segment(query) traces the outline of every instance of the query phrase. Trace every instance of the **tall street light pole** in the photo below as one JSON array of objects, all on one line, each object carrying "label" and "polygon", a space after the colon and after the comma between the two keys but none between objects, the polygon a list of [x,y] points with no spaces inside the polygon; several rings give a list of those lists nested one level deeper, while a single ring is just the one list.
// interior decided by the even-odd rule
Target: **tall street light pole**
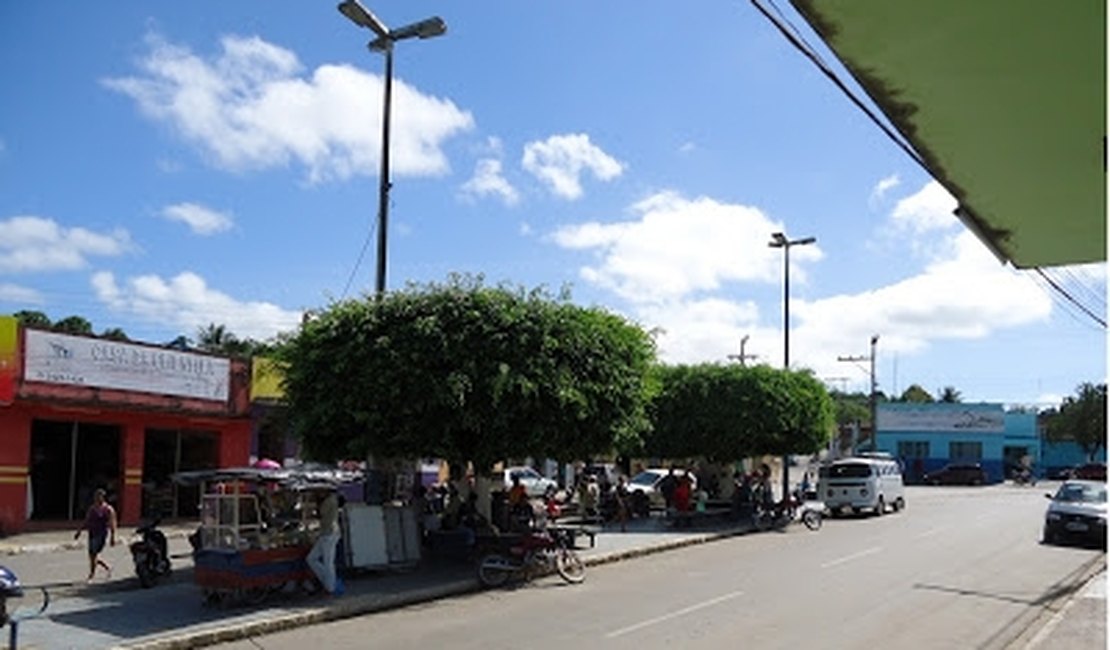
[{"label": "tall street light pole", "polygon": [[[789,306],[789,253],[791,247],[812,244],[816,242],[816,237],[810,237],[794,240],[790,240],[781,232],[772,233],[772,239],[768,245],[773,248],[782,248],[784,253],[784,346],[784,369],[789,370],[790,365],[789,352],[789,333],[790,329]],[[784,501],[789,495],[789,454],[783,454],[783,497]]]},{"label": "tall street light pole", "polygon": [[385,290],[389,191],[391,187],[389,166],[390,150],[390,122],[393,67],[393,47],[395,42],[411,38],[427,39],[446,33],[446,24],[441,17],[436,16],[392,30],[356,0],[345,0],[338,5],[338,10],[356,25],[370,30],[378,36],[367,45],[370,50],[383,53],[385,58],[381,157],[379,196],[377,251],[377,266],[375,284],[375,296],[380,299]]}]

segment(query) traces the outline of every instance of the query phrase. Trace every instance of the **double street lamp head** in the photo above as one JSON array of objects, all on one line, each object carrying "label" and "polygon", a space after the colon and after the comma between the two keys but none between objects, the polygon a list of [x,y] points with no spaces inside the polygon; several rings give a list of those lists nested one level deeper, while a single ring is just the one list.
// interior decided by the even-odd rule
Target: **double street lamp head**
[{"label": "double street lamp head", "polygon": [[442,35],[447,31],[446,23],[442,18],[435,16],[404,26],[391,31],[383,22],[356,0],[345,0],[338,5],[338,10],[346,17],[358,26],[370,29],[378,36],[367,45],[371,51],[384,52],[390,49],[392,44],[397,41],[412,38],[426,39]]},{"label": "double street lamp head", "polygon": [[816,242],[816,237],[808,237],[796,240],[788,240],[784,233],[780,232],[776,232],[771,234],[772,240],[768,245],[773,248],[788,248],[797,245],[808,245]]}]

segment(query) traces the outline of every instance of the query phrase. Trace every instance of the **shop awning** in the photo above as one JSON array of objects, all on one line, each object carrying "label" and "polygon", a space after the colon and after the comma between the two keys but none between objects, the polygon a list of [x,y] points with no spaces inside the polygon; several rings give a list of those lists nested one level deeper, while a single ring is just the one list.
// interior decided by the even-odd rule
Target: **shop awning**
[{"label": "shop awning", "polygon": [[923,160],[930,173],[960,201],[959,217],[998,257],[1022,268],[1106,261],[1106,3],[1102,0],[1072,0],[1064,3],[1029,0],[791,0],[794,6],[820,35]]}]

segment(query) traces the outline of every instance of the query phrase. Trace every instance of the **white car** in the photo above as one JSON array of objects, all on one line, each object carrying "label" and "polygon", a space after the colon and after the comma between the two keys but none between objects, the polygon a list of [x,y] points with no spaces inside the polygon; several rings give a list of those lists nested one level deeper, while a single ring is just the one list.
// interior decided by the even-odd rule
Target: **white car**
[{"label": "white car", "polygon": [[506,492],[512,487],[514,477],[519,477],[529,497],[539,497],[558,489],[558,485],[556,481],[543,476],[531,467],[523,466],[517,466],[504,469],[504,483]]},{"label": "white car", "polygon": [[[665,504],[665,500],[659,489],[660,484],[670,471],[665,468],[651,468],[644,470],[629,480],[626,486],[627,493],[634,496],[638,491],[645,496],[653,506],[661,506]],[[689,474],[692,483],[691,494],[696,490],[696,475]],[[686,474],[685,470],[675,468],[675,475],[680,477]]]}]

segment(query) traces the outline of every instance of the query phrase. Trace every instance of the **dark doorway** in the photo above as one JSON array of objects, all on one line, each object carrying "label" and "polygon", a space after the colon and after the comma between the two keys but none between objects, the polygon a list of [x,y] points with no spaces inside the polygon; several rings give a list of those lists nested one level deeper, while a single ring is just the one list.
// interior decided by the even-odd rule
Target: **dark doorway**
[{"label": "dark doorway", "polygon": [[32,424],[30,477],[32,510],[30,518],[36,520],[68,520],[81,519],[92,500],[92,493],[96,488],[107,490],[109,503],[118,504],[120,465],[120,429],[117,425],[40,420],[34,420]]},{"label": "dark doorway", "polygon": [[219,436],[217,432],[173,429],[147,429],[145,437],[144,452],[142,513],[144,517],[171,517],[175,518],[194,517],[199,516],[199,488],[175,485],[171,477],[175,472],[211,469],[217,468],[219,459]]}]

